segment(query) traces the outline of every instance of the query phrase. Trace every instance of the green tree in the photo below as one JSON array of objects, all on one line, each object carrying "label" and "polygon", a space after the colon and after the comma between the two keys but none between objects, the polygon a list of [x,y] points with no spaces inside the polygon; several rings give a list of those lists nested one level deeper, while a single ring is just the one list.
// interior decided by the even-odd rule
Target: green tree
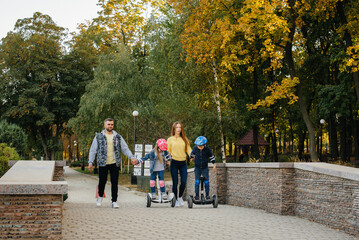
[{"label": "green tree", "polygon": [[0,124],[0,142],[3,143],[7,143],[7,145],[16,149],[19,154],[23,157],[25,157],[25,155],[27,147],[27,135],[22,128],[15,124],[11,124],[6,121],[1,121]]},{"label": "green tree", "polygon": [[[69,125],[83,142],[83,144],[88,146],[91,142],[96,132],[102,130],[104,119],[111,117],[115,119],[116,128],[129,129],[132,119],[132,112],[138,104],[141,98],[146,98],[147,91],[144,91],[148,83],[141,78],[136,65],[129,54],[125,46],[122,45],[113,53],[101,56],[99,60],[99,64],[96,68],[94,78],[86,87],[86,91],[81,99],[79,109],[76,116],[70,120]],[[122,135],[122,132],[117,129]]]},{"label": "green tree", "polygon": [[0,46],[1,68],[1,100],[2,117],[18,124],[29,134],[29,143],[40,142],[46,159],[54,159],[56,151],[60,150],[58,142],[69,118],[75,115],[80,97],[84,90],[84,82],[88,80],[91,74],[88,69],[84,70],[86,62],[79,61],[74,51],[66,56],[63,47],[64,29],[54,23],[50,16],[36,12],[32,17],[18,20],[13,31],[3,38]]}]

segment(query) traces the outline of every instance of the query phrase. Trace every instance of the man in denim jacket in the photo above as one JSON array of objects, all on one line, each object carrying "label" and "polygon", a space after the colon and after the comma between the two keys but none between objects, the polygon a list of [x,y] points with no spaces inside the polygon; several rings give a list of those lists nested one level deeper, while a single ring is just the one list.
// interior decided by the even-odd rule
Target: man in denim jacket
[{"label": "man in denim jacket", "polygon": [[117,200],[118,194],[118,183],[119,173],[121,161],[121,152],[133,161],[137,161],[129,149],[126,143],[122,137],[117,132],[113,130],[114,126],[114,120],[111,118],[107,118],[104,122],[105,130],[97,134],[93,140],[90,151],[89,156],[89,164],[88,168],[91,173],[93,168],[93,163],[97,154],[97,161],[99,168],[99,177],[98,192],[99,196],[96,203],[97,206],[101,206],[102,201],[105,188],[105,185],[107,181],[108,171],[110,172],[111,180],[112,208],[118,208]]}]

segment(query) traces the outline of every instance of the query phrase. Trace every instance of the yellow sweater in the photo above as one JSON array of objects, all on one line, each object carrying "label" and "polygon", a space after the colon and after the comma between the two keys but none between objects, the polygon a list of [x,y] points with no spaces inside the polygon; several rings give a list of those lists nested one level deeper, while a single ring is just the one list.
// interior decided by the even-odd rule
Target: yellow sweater
[{"label": "yellow sweater", "polygon": [[179,137],[172,136],[167,139],[168,146],[168,150],[170,154],[172,159],[179,161],[185,161],[186,159],[186,151],[188,155],[189,157],[192,150],[190,146],[188,145],[187,144],[187,149],[185,152],[185,144],[184,140],[180,137]]}]

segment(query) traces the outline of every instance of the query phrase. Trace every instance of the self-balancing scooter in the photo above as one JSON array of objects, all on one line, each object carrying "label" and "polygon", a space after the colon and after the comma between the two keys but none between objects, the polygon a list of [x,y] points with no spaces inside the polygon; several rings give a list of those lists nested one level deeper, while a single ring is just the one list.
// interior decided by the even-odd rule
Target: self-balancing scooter
[{"label": "self-balancing scooter", "polygon": [[167,198],[168,199],[163,199],[163,197],[161,193],[159,183],[159,179],[157,175],[156,180],[157,188],[158,198],[155,199],[153,198],[151,193],[147,193],[147,194],[146,198],[147,202],[146,206],[149,207],[151,206],[151,202],[156,203],[170,203],[172,208],[173,206],[174,208],[176,201],[176,200],[173,193],[170,193]]},{"label": "self-balancing scooter", "polygon": [[216,208],[218,207],[218,199],[216,195],[214,194],[211,199],[206,199],[203,193],[204,193],[203,184],[204,186],[204,177],[202,176],[200,177],[201,185],[201,192],[200,199],[196,200],[193,196],[194,195],[189,195],[187,198],[188,204],[188,208],[192,208],[193,206],[193,204],[203,205],[208,204],[213,204],[213,207]]}]

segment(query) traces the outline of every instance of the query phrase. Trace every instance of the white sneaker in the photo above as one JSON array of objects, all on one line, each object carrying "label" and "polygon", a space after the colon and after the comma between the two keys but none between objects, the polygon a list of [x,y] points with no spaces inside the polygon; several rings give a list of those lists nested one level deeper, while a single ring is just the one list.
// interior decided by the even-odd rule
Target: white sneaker
[{"label": "white sneaker", "polygon": [[165,193],[161,193],[162,198],[163,200],[167,200],[167,194]]},{"label": "white sneaker", "polygon": [[175,206],[177,207],[181,206],[179,204],[179,201],[177,199],[176,202]]},{"label": "white sneaker", "polygon": [[151,197],[153,200],[157,199],[156,193],[152,193],[151,196]]},{"label": "white sneaker", "polygon": [[118,204],[116,202],[112,202],[112,208],[119,208]]},{"label": "white sneaker", "polygon": [[179,196],[178,201],[180,206],[184,206],[184,202],[181,196],[180,198]]},{"label": "white sneaker", "polygon": [[103,197],[98,197],[96,202],[96,206],[99,206],[97,207],[101,206],[101,204]]}]

